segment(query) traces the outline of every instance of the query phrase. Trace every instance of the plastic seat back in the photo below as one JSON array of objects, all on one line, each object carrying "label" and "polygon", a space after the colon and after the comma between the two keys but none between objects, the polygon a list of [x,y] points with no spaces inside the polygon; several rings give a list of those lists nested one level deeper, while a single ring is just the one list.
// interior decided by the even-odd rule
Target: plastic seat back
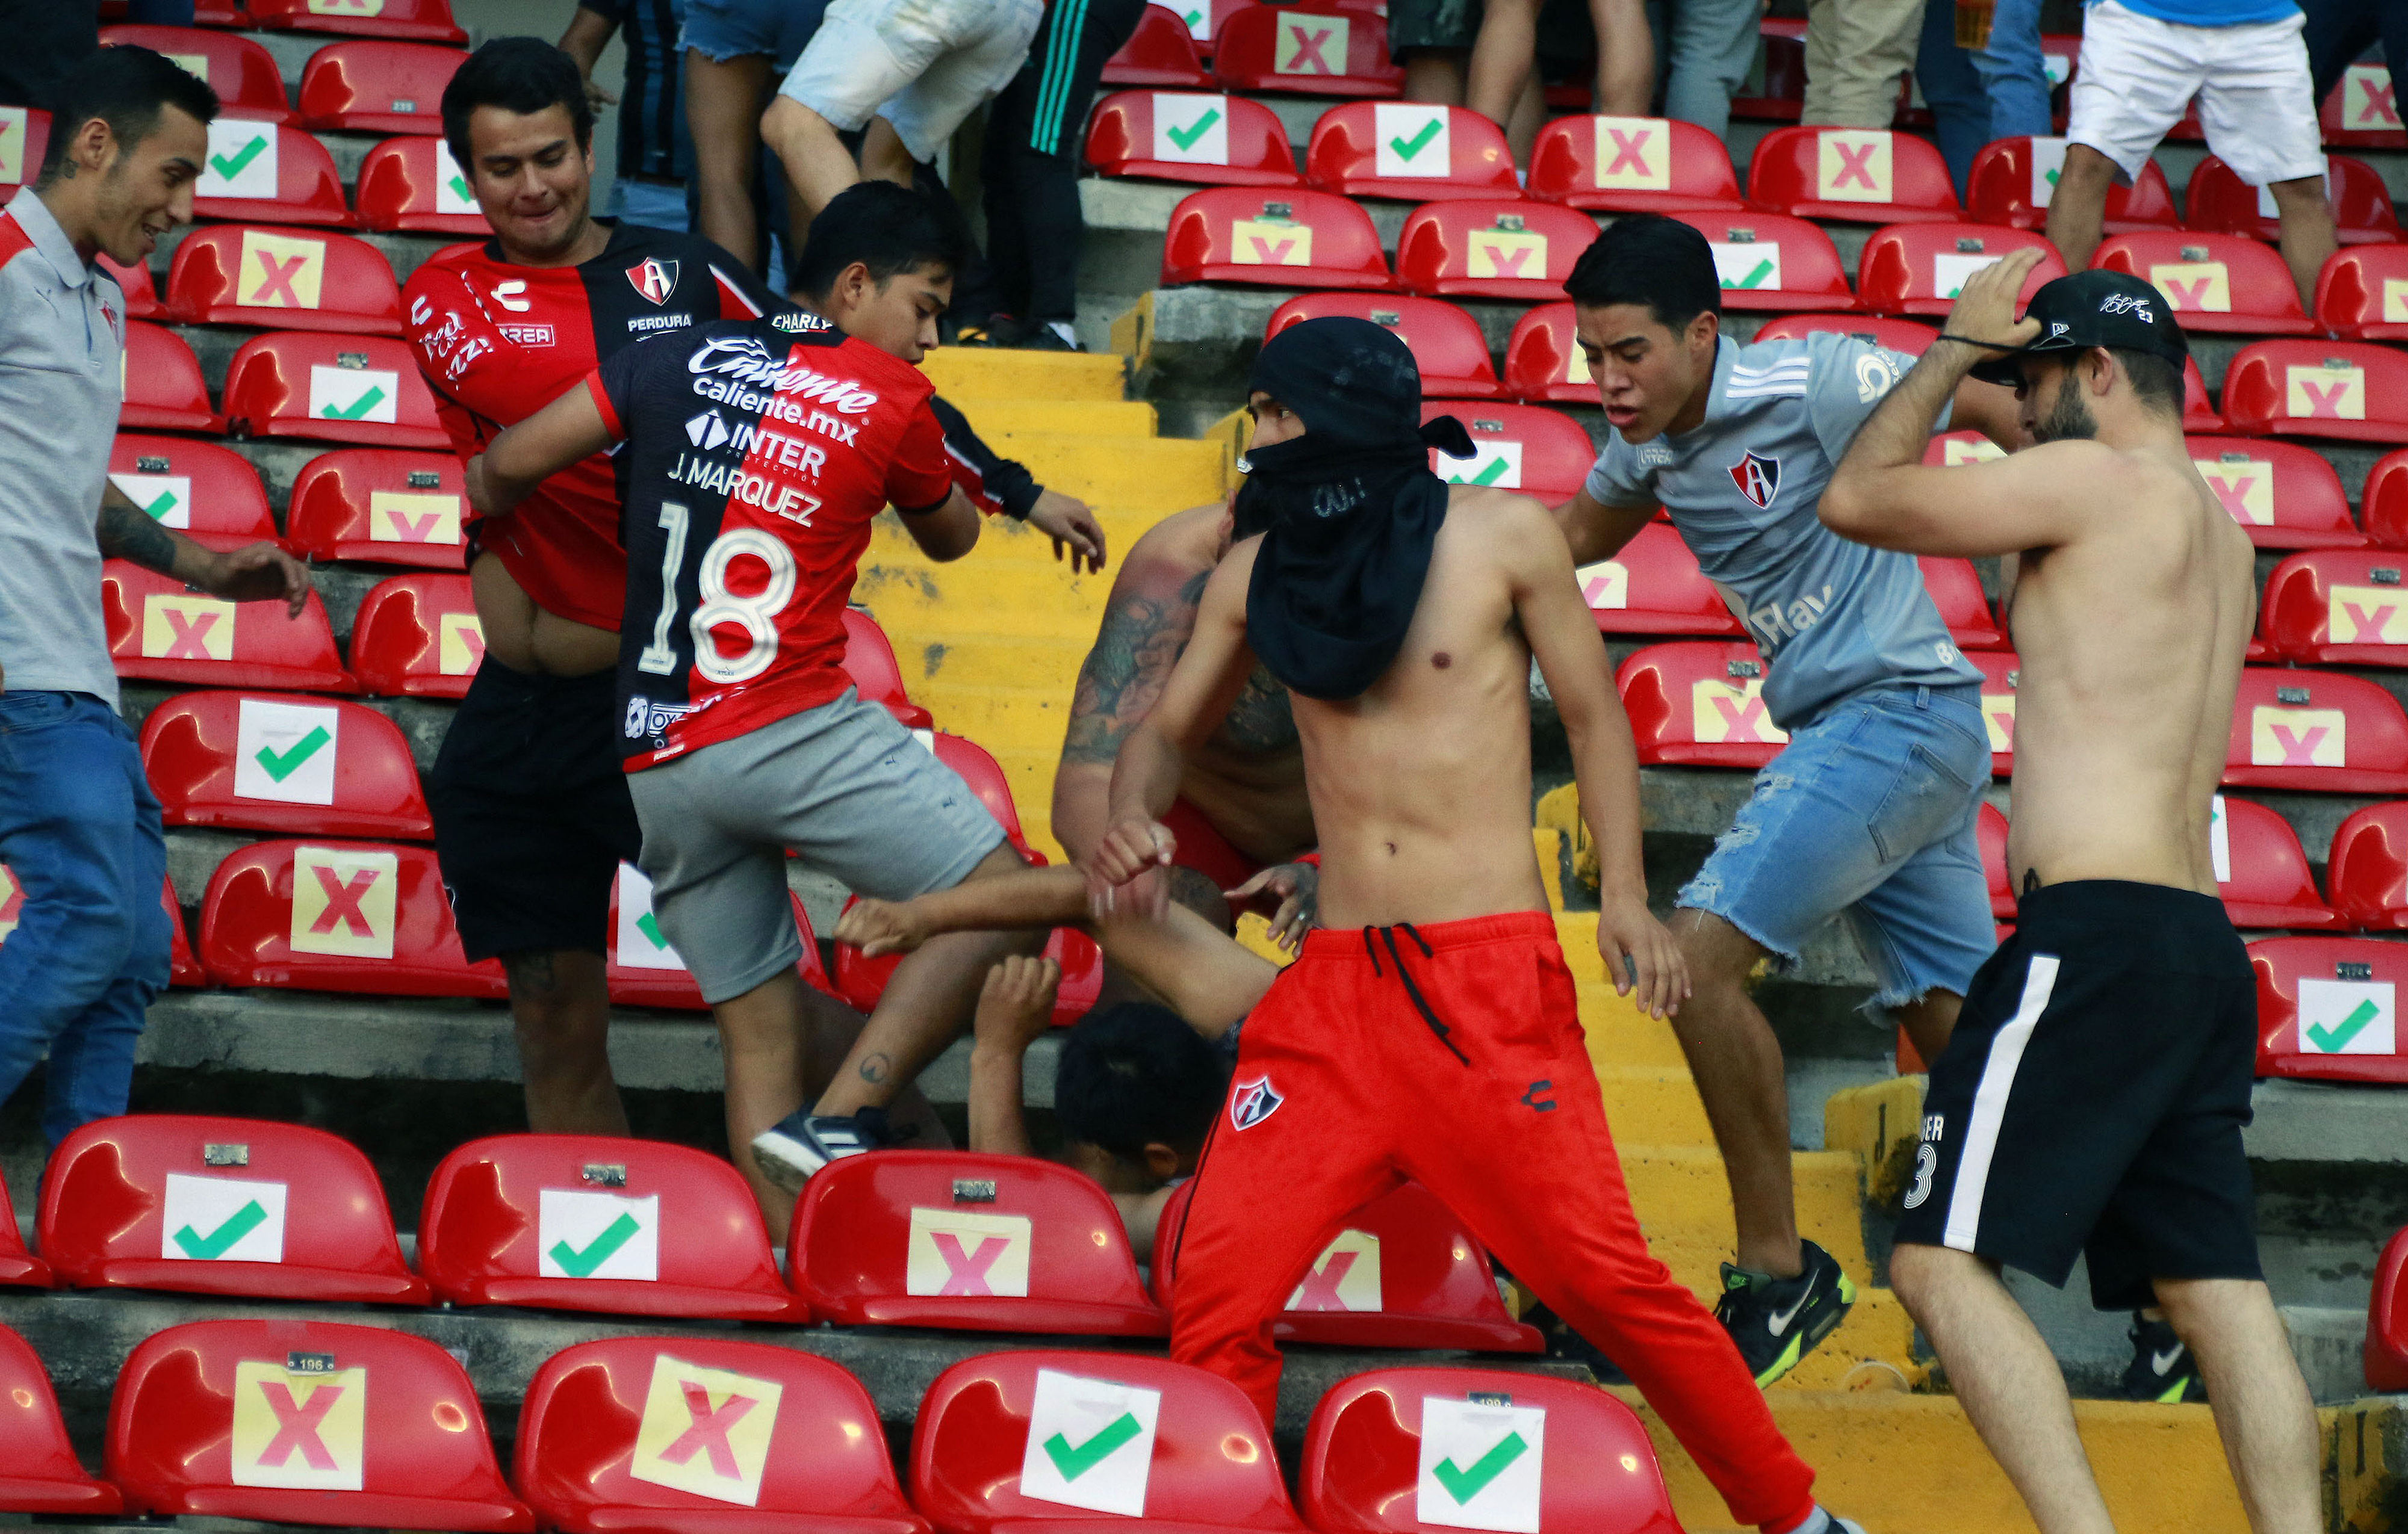
[{"label": "plastic seat back", "polygon": [[1402,71],[1389,60],[1385,19],[1366,9],[1352,9],[1324,1],[1309,7],[1302,5],[1254,6],[1230,12],[1215,32],[1212,64],[1214,77],[1228,90],[1350,97],[1396,97],[1402,85]]},{"label": "plastic seat back", "polygon": [[1729,155],[1723,143],[1708,130],[1687,122],[1657,118],[1628,118],[1595,115],[1555,119],[1541,129],[1532,151],[1528,189],[1530,196],[1584,209],[1613,211],[1742,211],[1744,207]]},{"label": "plastic seat back", "polygon": [[1886,130],[1800,126],[1776,130],[1758,142],[1749,165],[1748,200],[1756,206],[1799,218],[1888,224],[1922,221],[1954,222],[1964,217],[1938,149],[1922,139]]},{"label": "plastic seat back", "polygon": [[79,1287],[132,1287],[284,1299],[424,1304],[428,1286],[405,1265],[376,1170],[355,1146],[323,1130],[282,1122],[217,1116],[137,1115],[87,1122],[62,1141],[44,1172],[38,1210],[39,1245],[62,1282]]},{"label": "plastic seat back", "polygon": [[2185,373],[2184,430],[2187,433],[2218,433],[2227,429],[2222,413],[2210,402],[2203,378],[2195,358],[2186,359]]},{"label": "plastic seat back", "polygon": [[[2250,187],[2216,156],[2210,154],[2200,162],[2186,188],[2186,228],[2252,237],[2272,246],[2280,240],[2280,222],[2271,190]],[[2333,212],[2337,238],[2342,245],[2397,242],[2403,238],[2382,175],[2365,162],[2344,155],[2328,155],[2327,194]]]},{"label": "plastic seat back", "polygon": [[511,1478],[545,1527],[565,1529],[710,1528],[865,1534],[926,1534],[927,1525],[904,1501],[874,1402],[857,1379],[832,1361],[796,1349],[728,1337],[610,1338],[576,1344],[549,1358],[536,1373],[519,1414]]},{"label": "plastic seat back", "polygon": [[369,590],[355,617],[351,649],[361,689],[372,694],[460,699],[465,696],[483,656],[483,635],[466,575],[415,573],[389,577]]},{"label": "plastic seat back", "polygon": [[535,1519],[504,1484],[478,1400],[465,1368],[435,1342],[382,1328],[306,1320],[221,1319],[170,1327],[136,1346],[118,1380],[109,1416],[105,1466],[133,1510],[159,1514],[463,1531],[466,1534],[532,1531]]},{"label": "plastic seat back", "polygon": [[2408,339],[2408,244],[2369,244],[2344,249],[2327,260],[2319,274],[2315,292],[2315,322],[2344,339],[2362,341]]},{"label": "plastic seat back", "polygon": [[[622,861],[614,877],[608,917],[605,979],[613,1003],[701,1011],[708,1007],[681,955],[666,940],[652,911],[652,883],[637,867]],[[799,896],[790,893],[790,902],[804,952],[797,970],[806,983],[828,995],[838,994],[822,966],[817,939]]]},{"label": "plastic seat back", "polygon": [[508,993],[500,963],[490,959],[471,965],[464,956],[433,848],[424,846],[310,841],[254,843],[227,857],[210,880],[203,909],[199,957],[213,976],[229,986],[286,987],[396,996],[458,996],[500,1000]]},{"label": "plastic seat back", "polygon": [[2260,633],[2283,659],[2300,663],[2396,667],[2408,665],[2408,593],[2400,587],[2408,558],[2397,550],[2333,548],[2303,551],[2286,557],[2268,579],[2259,612]]},{"label": "plastic seat back", "polygon": [[2153,231],[2110,236],[2093,258],[2092,266],[2134,275],[2157,286],[2186,332],[2259,334],[2307,334],[2316,327],[2302,309],[2287,265],[2275,251],[2255,241],[2235,236],[2194,232]]},{"label": "plastic seat back", "polygon": [[1263,191],[1240,188],[1209,188],[1188,195],[1173,210],[1164,243],[1162,279],[1166,286],[1198,281],[1223,281],[1296,288],[1347,288],[1383,291],[1394,287],[1378,233],[1364,209],[1345,198],[1304,189]]},{"label": "plastic seat back", "polygon": [[2259,1076],[2372,1084],[2408,1084],[2408,1051],[2403,1051],[2397,1002],[2403,983],[2408,983],[2408,945],[2374,939],[2330,936],[2291,936],[2264,939],[2247,945],[2257,976],[2259,1036],[2256,1072]]},{"label": "plastic seat back", "polygon": [[1789,737],[1769,718],[1761,694],[1765,667],[1753,644],[1688,642],[1652,646],[1635,652],[1617,669],[1616,681],[1643,764],[1760,768],[1771,760]]},{"label": "plastic seat back", "polygon": [[124,297],[126,317],[131,320],[158,320],[166,318],[166,311],[159,297],[152,276],[147,264],[121,265],[104,252],[98,256],[98,265],[117,281]]},{"label": "plastic seat back", "polygon": [[1567,416],[1541,406],[1431,401],[1421,407],[1424,423],[1442,415],[1454,415],[1464,426],[1475,444],[1475,457],[1460,461],[1431,448],[1431,470],[1447,482],[1526,490],[1555,504],[1580,489],[1597,455],[1585,431]]},{"label": "plastic seat back", "polygon": [[436,415],[433,398],[406,343],[392,337],[285,331],[258,335],[242,344],[230,364],[225,390],[226,414],[236,432],[259,436],[308,438],[366,446],[450,450],[451,443]]},{"label": "plastic seat back", "polygon": [[389,139],[369,149],[359,173],[356,204],[359,225],[370,230],[452,234],[468,238],[487,238],[492,232],[465,178],[442,138],[417,135]]},{"label": "plastic seat back", "polygon": [[0,195],[12,196],[21,186],[35,180],[47,150],[50,119],[48,111],[18,105],[0,105]]},{"label": "plastic seat back", "polygon": [[1448,1368],[1379,1370],[1344,1380],[1322,1399],[1308,1428],[1299,1486],[1306,1520],[1324,1534],[1417,1534],[1444,1527],[1581,1530],[1584,1534],[1681,1534],[1647,1431],[1630,1408],[1594,1385],[1540,1375]]},{"label": "plastic seat back", "polygon": [[954,1329],[1159,1337],[1168,1332],[1168,1317],[1143,1290],[1117,1207],[1097,1185],[1068,1168],[1033,1158],[899,1150],[838,1161],[811,1177],[796,1207],[788,1248],[788,1280],[818,1314],[844,1325],[930,1326]]},{"label": "plastic seat back", "polygon": [[[1354,1211],[1307,1271],[1273,1326],[1277,1340],[1367,1348],[1458,1348],[1495,1352],[1537,1353],[1544,1347],[1538,1329],[1514,1321],[1505,1313],[1487,1252],[1450,1209],[1420,1184],[1408,1181]],[[1154,1293],[1166,1312],[1175,1312],[1175,1250],[1195,1184],[1191,1180],[1175,1192],[1158,1218],[1150,1266]]]},{"label": "plastic seat back", "polygon": [[2320,114],[2323,141],[2329,146],[2399,149],[2408,147],[2390,70],[2386,64],[2360,62],[2346,66],[2341,79],[2324,100]]},{"label": "plastic seat back", "polygon": [[267,30],[292,30],[465,45],[468,38],[454,21],[448,0],[245,0],[250,25]]},{"label": "plastic seat back", "polygon": [[1958,558],[1922,556],[1917,558],[1925,585],[1952,639],[1960,649],[1998,649],[2008,642],[1994,617],[1971,561]]},{"label": "plastic seat back", "polygon": [[1983,673],[1979,703],[1992,753],[1994,777],[2004,779],[2012,777],[2014,724],[2019,680],[2019,660],[2012,650],[2003,649],[1967,653],[1965,658]]},{"label": "plastic seat back", "polygon": [[[2016,136],[1994,141],[1977,152],[1970,172],[1967,200],[1968,217],[1976,222],[2033,231],[2042,230],[2070,140],[2060,137]],[[2102,229],[2110,235],[2153,229],[2172,229],[2179,221],[2171,188],[2162,171],[2152,159],[2131,186],[2111,186],[2104,205]]]},{"label": "plastic seat back", "polygon": [[869,613],[850,605],[842,614],[846,643],[843,665],[862,700],[884,707],[910,729],[926,729],[933,723],[927,710],[910,702],[891,641]]},{"label": "plastic seat back", "polygon": [[1307,149],[1306,173],[1312,186],[1346,196],[1394,199],[1419,203],[1467,197],[1520,197],[1514,163],[1501,129],[1486,118],[1462,107],[1429,103],[1349,102],[1327,108],[1313,126]]},{"label": "plastic seat back", "polygon": [[1724,308],[1743,311],[1803,312],[1856,309],[1857,302],[1829,235],[1805,220],[1770,212],[1720,214],[1673,213],[1705,234],[1716,264]]},{"label": "plastic seat back", "polygon": [[2229,430],[2243,434],[2296,435],[2398,444],[2408,441],[2408,357],[2392,348],[2371,344],[2308,340],[2269,340],[2244,347],[2227,366],[2222,404]]},{"label": "plastic seat back", "polygon": [[780,1280],[759,1208],[741,1176],[725,1159],[691,1147],[652,1141],[569,1134],[515,1134],[477,1139],[445,1156],[428,1184],[418,1227],[420,1266],[438,1300],[458,1304],[506,1304],[613,1314],[805,1322],[805,1308]]},{"label": "plastic seat back", "polygon": [[1877,313],[1940,317],[1949,313],[1967,277],[1982,268],[2023,248],[2042,249],[2044,257],[2027,277],[2019,301],[2026,304],[2042,284],[2067,274],[2054,249],[2041,234],[1977,224],[1935,222],[1889,226],[1873,233],[1860,257],[1857,293],[1862,306]]},{"label": "plastic seat back", "polygon": [[2408,803],[2388,803],[2368,806],[2351,815],[2336,831],[2330,845],[2326,879],[2332,907],[2345,925],[2362,930],[2383,931],[2408,929]]},{"label": "plastic seat back", "polygon": [[1284,127],[1275,114],[1258,102],[1228,94],[1140,90],[1117,92],[1096,107],[1085,147],[1086,161],[1105,175],[1210,185],[1295,187],[1302,185]]},{"label": "plastic seat back", "polygon": [[140,320],[129,320],[122,370],[124,394],[119,420],[122,429],[217,433],[224,430],[224,420],[214,409],[197,360],[187,342],[162,325]]},{"label": "plastic seat back", "polygon": [[[161,902],[170,930],[170,986],[180,988],[199,988],[208,984],[208,977],[194,957],[185,930],[184,919],[170,880],[163,880]],[[11,1226],[0,1237],[0,1284],[17,1283],[48,1284],[48,1268],[34,1258],[30,1268],[23,1265],[28,1258]],[[25,915],[26,894],[7,865],[0,862],[0,946],[15,931]],[[6,1212],[5,1194],[0,1194],[0,1214]]]},{"label": "plastic seat back", "polygon": [[102,27],[98,37],[102,46],[134,45],[159,52],[208,83],[218,96],[222,111],[258,121],[291,123],[296,116],[288,101],[281,73],[272,54],[257,41],[221,30],[159,24],[122,23]]},{"label": "plastic seat back", "polygon": [[1817,333],[1843,334],[1918,358],[1939,333],[1929,324],[1901,319],[1836,313],[1785,315],[1767,321],[1756,332],[1756,340],[1801,339]]},{"label": "plastic seat back", "polygon": [[2287,820],[2275,810],[2253,801],[2219,794],[2214,796],[2211,844],[2219,893],[2234,927],[2316,929],[2336,927],[2340,920],[2317,889],[2304,850]]},{"label": "plastic seat back", "polygon": [[1985,800],[1977,811],[1977,841],[1994,920],[2004,922],[2014,920],[2017,906],[2007,853],[2010,825],[2005,816]]},{"label": "plastic seat back", "polygon": [[1802,17],[1765,17],[1759,22],[1758,50],[1746,80],[1731,95],[1730,111],[1735,118],[1796,122],[1801,115],[1806,76],[1803,42],[1806,24]]},{"label": "plastic seat back", "polygon": [[303,466],[294,484],[288,509],[288,536],[294,550],[318,559],[408,565],[452,572],[465,570],[464,518],[468,515],[460,460],[450,454],[379,448],[342,448],[321,454]]},{"label": "plastic seat back", "polygon": [[2379,1259],[2370,1300],[2369,1324],[2363,1355],[2364,1376],[2371,1390],[2391,1393],[2408,1391],[2408,1229],[2401,1229],[2387,1242]]},{"label": "plastic seat back", "polygon": [[195,187],[194,214],[205,220],[345,227],[352,221],[337,171],[327,149],[307,131],[289,123],[222,115],[208,125],[208,156]]},{"label": "plastic seat back", "polygon": [[226,551],[258,541],[280,542],[257,470],[238,453],[221,446],[121,431],[112,444],[108,471],[111,482],[163,526],[174,528],[214,550]]},{"label": "plastic seat back", "polygon": [[944,1534],[986,1534],[999,1527],[1129,1525],[1140,1517],[1156,1528],[1294,1531],[1302,1528],[1287,1498],[1267,1427],[1248,1398],[1227,1380],[1197,1368],[1142,1355],[1030,1349],[987,1355],[954,1365],[937,1377],[921,1404],[914,1429],[910,1483],[911,1501]]},{"label": "plastic seat back", "polygon": [[[14,1513],[61,1513],[88,1516],[121,1513],[123,1502],[115,1487],[88,1476],[75,1453],[44,1366],[30,1345],[15,1331],[0,1325],[0,1510]],[[0,1240],[15,1241],[13,1227]],[[6,1210],[5,1194],[0,1194],[0,1213]]]},{"label": "plastic seat back", "polygon": [[[2311,447],[2277,439],[2193,436],[2187,441],[2196,468],[2258,547],[2272,549],[2363,547],[2367,540],[2351,518],[2347,499],[2330,462]],[[2370,526],[2373,522],[2374,481],[2369,478]]]},{"label": "plastic seat back", "polygon": [[144,767],[169,825],[242,828],[308,835],[427,839],[434,830],[407,740],[390,718],[356,703],[288,694],[207,691],[182,694],[157,706],[146,718],[139,737]]},{"label": "plastic seat back", "polygon": [[312,589],[299,618],[288,618],[280,603],[236,603],[192,591],[178,579],[115,559],[103,561],[102,607],[113,663],[119,676],[199,686],[351,692],[357,688],[341,664],[324,606]]},{"label": "plastic seat back", "polygon": [[1563,206],[1505,196],[1425,204],[1409,215],[1398,237],[1398,282],[1409,291],[1447,296],[1473,296],[1544,303],[1558,299],[1574,263],[1598,235],[1598,224],[1587,215]]},{"label": "plastic seat back", "polygon": [[178,322],[400,334],[400,300],[390,260],[366,242],[344,234],[248,225],[222,225],[197,229],[178,247],[169,273],[166,307]]},{"label": "plastic seat back", "polygon": [[1503,385],[1506,395],[1521,402],[1594,405],[1598,397],[1593,374],[1577,342],[1577,307],[1567,300],[1532,307],[1518,319],[1507,347]]},{"label": "plastic seat back", "polygon": [[467,55],[456,49],[399,41],[373,39],[330,44],[316,50],[306,64],[298,89],[298,106],[305,125],[319,131],[420,135],[440,131],[440,102],[445,89]]},{"label": "plastic seat back", "polygon": [[[48,1263],[28,1251],[19,1229],[5,1182],[0,1180],[0,1285],[48,1288],[54,1281]],[[7,865],[0,865],[0,946],[13,929],[24,901]],[[6,1486],[7,1460],[0,1457],[0,1486]],[[0,1490],[0,1505],[6,1505],[6,1490]],[[0,1434],[0,1442],[7,1442],[7,1434]]]},{"label": "plastic seat back", "polygon": [[2226,786],[2381,794],[2408,790],[2408,717],[2388,691],[2361,678],[2329,673],[2253,666],[2243,670],[2223,780]]},{"label": "plastic seat back", "polygon": [[1423,297],[1315,292],[1290,299],[1274,311],[1264,331],[1266,342],[1292,325],[1318,318],[1343,317],[1366,320],[1395,332],[1409,346],[1420,372],[1425,398],[1498,400],[1504,393],[1491,363],[1487,344],[1477,321],[1455,305]]},{"label": "plastic seat back", "polygon": [[2408,447],[2388,453],[2376,462],[2364,483],[2361,496],[2365,535],[2371,542],[2386,547],[2408,548]]},{"label": "plastic seat back", "polygon": [[[1146,7],[1130,38],[1106,63],[1099,77],[1102,84],[1115,88],[1209,89],[1211,81],[1181,9],[1154,3]],[[1186,9],[1197,9],[1203,0],[1184,0]]]},{"label": "plastic seat back", "polygon": [[1584,596],[1601,632],[1745,637],[1745,631],[1701,570],[1681,534],[1668,523],[1649,522],[1612,558],[1582,566],[1577,572]]}]

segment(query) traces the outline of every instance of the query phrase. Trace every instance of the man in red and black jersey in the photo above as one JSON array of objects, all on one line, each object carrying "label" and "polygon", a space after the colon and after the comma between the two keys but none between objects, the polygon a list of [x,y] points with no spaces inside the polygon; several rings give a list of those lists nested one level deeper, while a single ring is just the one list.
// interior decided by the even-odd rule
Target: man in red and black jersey
[{"label": "man in red and black jersey", "polygon": [[[803,1103],[801,946],[787,907],[786,849],[863,894],[899,900],[1021,866],[999,826],[964,782],[885,711],[858,698],[844,673],[842,615],[877,515],[891,503],[922,551],[941,561],[967,555],[979,538],[980,515],[955,479],[929,384],[917,368],[967,249],[956,222],[933,202],[887,182],[850,189],[816,219],[796,272],[812,309],[711,324],[614,354],[579,389],[502,433],[467,467],[467,494],[481,514],[498,518],[559,469],[615,447],[624,478],[628,575],[619,649],[617,724],[658,920],[715,1011],[726,1053],[729,1141],[779,1240],[791,1204],[755,1153],[755,1143]],[[928,945],[895,973],[839,1082],[878,1086],[913,1076],[925,1060],[882,1053],[877,1041],[930,1032],[897,1021],[968,1015],[988,965],[1026,939],[965,932]],[[873,1111],[845,1130],[875,1140],[883,1114]]]}]

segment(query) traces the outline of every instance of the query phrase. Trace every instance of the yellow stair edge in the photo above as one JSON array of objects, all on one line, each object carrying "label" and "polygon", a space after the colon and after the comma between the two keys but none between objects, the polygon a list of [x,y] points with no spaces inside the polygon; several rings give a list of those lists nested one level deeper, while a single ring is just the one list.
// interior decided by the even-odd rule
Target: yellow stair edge
[{"label": "yellow stair edge", "polygon": [[1896,1206],[1914,1178],[1926,1076],[1909,1075],[1835,1092],[1826,1102],[1824,1132],[1826,1147],[1856,1155],[1863,1171],[1866,1201],[1880,1207]]},{"label": "yellow stair edge", "polygon": [[942,395],[958,406],[972,399],[1033,400],[1037,399],[1120,401],[1125,395],[1126,370],[1123,360],[1117,355],[1036,351],[982,348],[946,347],[928,352],[920,365]]},{"label": "yellow stair edge", "polygon": [[2344,1534],[2396,1534],[2408,1525],[2408,1399],[2398,1396],[2364,1399],[2318,1412],[2326,1447],[2327,1482],[2332,1500],[2329,1527]]},{"label": "yellow stair edge", "polygon": [[1016,399],[971,397],[956,403],[980,436],[1037,432],[1085,436],[1130,437],[1142,440],[1154,438],[1158,432],[1158,414],[1152,402],[1094,399]]}]

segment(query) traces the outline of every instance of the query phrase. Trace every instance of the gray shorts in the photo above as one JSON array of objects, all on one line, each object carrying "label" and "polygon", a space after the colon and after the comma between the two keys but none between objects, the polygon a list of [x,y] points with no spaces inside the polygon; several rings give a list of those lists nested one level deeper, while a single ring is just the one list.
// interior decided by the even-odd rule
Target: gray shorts
[{"label": "gray shorts", "polygon": [[848,690],[838,700],[629,775],[628,785],[644,834],[639,867],[653,883],[653,913],[710,1003],[738,997],[802,960],[803,953],[787,898],[786,849],[858,893],[897,902],[958,884],[1004,840],[1003,831],[966,783],[887,712]]}]

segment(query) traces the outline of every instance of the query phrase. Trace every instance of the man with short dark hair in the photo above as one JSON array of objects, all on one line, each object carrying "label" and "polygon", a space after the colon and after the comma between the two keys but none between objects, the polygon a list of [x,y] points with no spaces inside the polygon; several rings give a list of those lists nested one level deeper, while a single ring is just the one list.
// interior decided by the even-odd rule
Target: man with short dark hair
[{"label": "man with short dark hair", "polygon": [[133,735],[122,721],[100,602],[102,558],[122,558],[230,601],[281,599],[297,615],[309,590],[306,572],[270,542],[219,554],[154,521],[106,478],[122,391],[125,298],[98,258],[142,264],[168,228],[189,222],[217,99],[204,83],[152,50],[128,46],[95,52],[58,83],[53,127],[37,181],[18,192],[0,218],[0,856],[26,897],[22,920],[0,953],[0,1101],[49,1056],[44,1130],[53,1145],[79,1124],[125,1112],[136,1046],[149,1003],[167,983],[172,919],[161,905],[166,862],[159,803],[149,788]]}]

